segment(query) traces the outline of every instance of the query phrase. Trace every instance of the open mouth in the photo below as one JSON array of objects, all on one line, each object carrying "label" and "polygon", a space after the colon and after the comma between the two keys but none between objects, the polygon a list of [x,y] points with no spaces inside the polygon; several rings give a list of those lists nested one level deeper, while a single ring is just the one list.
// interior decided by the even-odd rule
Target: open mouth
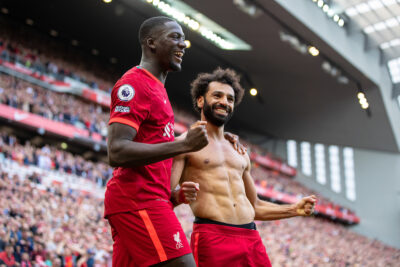
[{"label": "open mouth", "polygon": [[228,114],[227,110],[223,108],[217,108],[215,109],[214,109],[217,114],[226,115]]},{"label": "open mouth", "polygon": [[176,51],[178,52],[174,52],[174,56],[180,61],[182,61],[182,58],[184,54],[183,52]]}]

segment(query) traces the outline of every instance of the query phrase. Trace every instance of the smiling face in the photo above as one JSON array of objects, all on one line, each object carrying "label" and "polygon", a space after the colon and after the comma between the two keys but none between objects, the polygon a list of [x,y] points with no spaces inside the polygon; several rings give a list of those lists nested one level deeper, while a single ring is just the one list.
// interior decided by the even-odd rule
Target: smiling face
[{"label": "smiling face", "polygon": [[226,124],[232,116],[233,114],[235,98],[235,94],[233,89],[230,85],[215,81],[213,81],[208,85],[208,90],[204,96],[200,96],[197,103],[198,107],[202,109],[202,112],[207,120],[214,125],[219,127]]},{"label": "smiling face", "polygon": [[182,58],[186,47],[185,40],[185,36],[180,25],[174,21],[169,21],[164,24],[159,30],[154,31],[153,38],[149,39],[150,42],[149,45],[156,57],[162,68],[167,71],[180,71],[181,69]]}]

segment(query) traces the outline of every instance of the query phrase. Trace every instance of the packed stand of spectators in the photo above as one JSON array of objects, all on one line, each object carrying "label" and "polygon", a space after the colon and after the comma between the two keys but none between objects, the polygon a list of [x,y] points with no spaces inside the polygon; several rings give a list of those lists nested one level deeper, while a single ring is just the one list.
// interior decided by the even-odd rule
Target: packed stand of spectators
[{"label": "packed stand of spectators", "polygon": [[[73,125],[78,128],[86,129],[91,133],[98,133],[105,139],[107,135],[107,124],[109,117],[109,109],[95,103],[80,99],[80,98],[70,94],[60,93],[52,91],[30,83],[10,75],[0,73],[0,103],[56,121],[62,122]],[[187,126],[192,124],[197,120],[187,112],[175,106],[173,106],[175,116],[179,122]]]},{"label": "packed stand of spectators", "polygon": [[44,74],[52,76],[56,79],[62,81],[67,77],[85,83],[93,89],[100,89],[109,93],[113,85],[119,75],[110,64],[108,67],[104,62],[100,62],[92,56],[89,56],[79,50],[48,36],[33,30],[24,25],[17,25],[10,21],[0,18],[0,60],[21,64],[36,71],[40,75]]},{"label": "packed stand of spectators", "polygon": [[22,177],[18,175],[10,176],[7,171],[0,168],[0,266],[42,267],[46,266],[59,267],[105,267],[111,266],[112,240],[107,222],[102,218],[103,210],[103,200],[88,196],[84,196],[75,191],[67,190],[57,187],[47,188],[47,191],[42,191],[36,188],[36,184],[41,180],[34,181],[27,177]]},{"label": "packed stand of spectators", "polygon": [[393,267],[398,266],[400,259],[400,250],[385,245],[378,241],[370,239],[350,231],[341,225],[321,218],[306,218],[302,217],[270,222],[263,222],[258,225],[258,229],[269,254],[274,267],[296,267],[300,266],[305,267],[323,267],[327,266],[338,267]]},{"label": "packed stand of spectators", "polygon": [[[79,177],[90,180],[100,187],[104,187],[109,178],[112,176],[112,169],[108,164],[101,162],[94,162],[86,160],[81,156],[70,153],[64,150],[58,149],[54,147],[46,145],[42,147],[34,147],[28,140],[23,145],[15,136],[10,135],[3,131],[0,131],[0,161],[4,159],[9,159],[17,162],[23,165],[34,165],[45,170],[55,170],[69,174],[73,174]],[[34,175],[33,180],[40,179],[37,175]]]},{"label": "packed stand of spectators", "polygon": [[[82,197],[76,192],[55,187],[43,192],[37,190],[34,185],[41,182],[41,176],[35,173],[27,177],[9,176],[5,170],[0,170],[0,266],[88,266],[110,266],[111,240],[106,223],[102,218],[102,200],[89,196]],[[348,231],[343,226],[318,218],[295,218],[293,219],[259,223],[258,227],[274,266],[284,267],[311,266],[382,266],[386,267],[395,266],[400,262],[400,251]],[[0,18],[0,60],[21,64],[34,70],[40,75],[45,74],[62,81],[66,77],[88,84],[93,89],[98,89],[109,92],[118,75],[109,68],[104,68],[104,64],[97,64],[96,60],[47,36],[36,33],[25,26],[15,25]],[[70,95],[56,93],[0,73],[0,103],[4,104],[54,120],[70,124],[106,136],[108,112],[98,105],[89,103]],[[85,160],[81,157],[49,146],[34,147],[28,141],[22,144],[14,136],[0,132],[0,159],[11,159],[23,165],[35,165],[41,168],[57,170],[83,177],[103,186],[111,176],[112,169],[103,163],[95,163]],[[268,171],[261,167],[253,166],[253,174],[258,184],[278,191],[296,196],[302,196],[315,193],[294,181]],[[183,205],[175,209],[188,238],[191,232],[193,217],[188,206]],[[181,110],[174,108],[177,121],[189,125],[196,120]],[[256,146],[248,144],[249,150],[261,154],[262,150]],[[331,203],[326,199],[318,196],[320,204]]]},{"label": "packed stand of spectators", "polygon": [[62,122],[76,126],[77,128],[86,129],[91,133],[98,133],[105,139],[107,135],[107,124],[109,116],[108,111],[105,111],[100,105],[93,103],[89,103],[74,96],[69,94],[55,92],[45,89],[9,75],[0,73],[0,103],[28,112],[33,113],[52,120]]},{"label": "packed stand of spectators", "polygon": [[[0,170],[0,266],[12,266],[97,267],[110,266],[112,254],[112,240],[107,223],[102,217],[103,213],[103,207],[102,200],[89,195],[84,196],[75,191],[54,187],[49,188],[45,191],[38,190],[35,185],[40,182],[41,178],[33,180],[29,177],[11,176],[4,170]],[[320,218],[292,218],[292,219],[267,222],[257,222],[257,226],[271,260],[274,267],[323,267],[327,266],[338,267],[354,266],[395,267],[400,260],[400,250],[386,246],[375,240],[371,240],[349,231],[341,225]],[[182,205],[175,210],[188,238],[192,230],[193,216],[188,205]]]}]

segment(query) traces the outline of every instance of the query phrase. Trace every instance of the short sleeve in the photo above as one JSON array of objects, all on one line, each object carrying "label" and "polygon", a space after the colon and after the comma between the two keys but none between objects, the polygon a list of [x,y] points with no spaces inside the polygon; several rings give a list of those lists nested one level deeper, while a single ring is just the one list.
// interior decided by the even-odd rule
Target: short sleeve
[{"label": "short sleeve", "polygon": [[116,123],[120,123],[128,125],[136,129],[138,133],[141,124],[147,117],[150,111],[150,102],[151,100],[147,92],[146,85],[142,81],[138,80],[131,79],[129,80],[125,79],[117,82],[112,91],[111,96],[110,117],[109,124]]}]

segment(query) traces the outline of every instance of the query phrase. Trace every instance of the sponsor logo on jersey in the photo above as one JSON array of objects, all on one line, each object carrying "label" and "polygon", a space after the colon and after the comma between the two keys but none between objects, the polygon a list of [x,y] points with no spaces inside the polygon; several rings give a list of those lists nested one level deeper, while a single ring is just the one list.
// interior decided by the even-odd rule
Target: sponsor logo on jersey
[{"label": "sponsor logo on jersey", "polygon": [[167,136],[169,138],[172,136],[174,136],[174,125],[170,122],[164,127],[164,131],[163,136]]},{"label": "sponsor logo on jersey", "polygon": [[180,232],[178,231],[177,233],[173,235],[174,237],[174,239],[176,243],[176,249],[179,249],[183,247],[183,245],[180,238]]},{"label": "sponsor logo on jersey", "polygon": [[122,106],[116,106],[114,112],[116,112],[129,113],[130,111],[130,107]]},{"label": "sponsor logo on jersey", "polygon": [[118,98],[122,101],[126,102],[131,100],[134,96],[135,95],[135,91],[133,87],[132,86],[128,84],[123,84],[125,85],[120,86],[118,90]]}]

